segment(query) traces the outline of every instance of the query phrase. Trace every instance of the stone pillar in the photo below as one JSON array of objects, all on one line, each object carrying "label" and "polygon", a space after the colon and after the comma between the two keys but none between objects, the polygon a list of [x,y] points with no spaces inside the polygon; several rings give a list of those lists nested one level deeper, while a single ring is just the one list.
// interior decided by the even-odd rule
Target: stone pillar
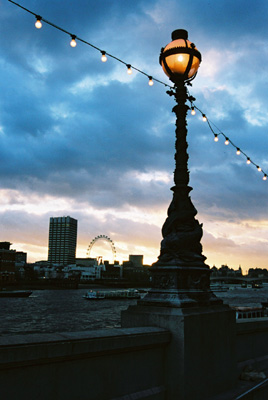
[{"label": "stone pillar", "polygon": [[227,306],[222,304],[200,307],[171,307],[147,305],[138,302],[137,306],[130,306],[127,310],[122,312],[121,319],[122,327],[156,326],[168,329],[172,335],[172,341],[167,350],[165,364],[166,400],[207,400],[217,394],[229,389],[235,384],[237,376],[236,369],[235,338],[235,313]]}]

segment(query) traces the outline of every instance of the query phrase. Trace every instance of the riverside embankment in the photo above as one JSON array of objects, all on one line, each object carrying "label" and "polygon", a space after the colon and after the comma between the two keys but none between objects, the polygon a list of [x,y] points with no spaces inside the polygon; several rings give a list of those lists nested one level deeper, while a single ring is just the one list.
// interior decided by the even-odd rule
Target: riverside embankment
[{"label": "riverside embankment", "polygon": [[[120,312],[135,304],[136,300],[91,302],[83,299],[83,290],[50,290],[34,292],[31,298],[23,299],[1,299],[1,318],[4,322],[0,338],[0,384],[2,396],[7,400],[20,399],[83,400],[128,400],[132,399],[161,400],[215,400],[229,399],[258,400],[267,399],[268,321],[264,319],[236,322],[227,309],[214,307],[188,311],[183,315],[180,310],[161,310],[152,308],[149,318],[154,326],[136,326],[120,328]],[[240,298],[232,291],[218,294],[228,299],[232,305],[245,305],[246,298],[250,299],[251,304],[258,305],[267,298],[267,290],[237,289]],[[257,381],[239,379],[245,369],[260,373]],[[232,380],[235,385],[225,393],[227,375],[224,374],[230,370],[231,363],[235,367]],[[170,329],[156,325],[161,319]],[[114,328],[93,330],[96,327],[111,326]],[[232,331],[225,326],[226,321],[232,327]],[[230,351],[229,356],[225,358],[226,350]],[[212,322],[219,319],[219,324]],[[185,343],[181,347],[181,339]]]}]

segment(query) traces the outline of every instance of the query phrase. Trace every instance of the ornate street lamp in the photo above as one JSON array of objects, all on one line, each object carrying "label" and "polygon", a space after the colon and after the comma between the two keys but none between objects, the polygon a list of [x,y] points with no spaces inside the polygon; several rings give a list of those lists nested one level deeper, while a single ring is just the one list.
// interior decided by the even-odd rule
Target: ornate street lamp
[{"label": "ornate street lamp", "polygon": [[[189,195],[192,188],[188,186],[189,180],[187,145],[186,115],[189,108],[187,101],[191,103],[193,99],[188,94],[185,84],[195,77],[201,60],[201,55],[193,44],[187,40],[188,34],[183,30],[178,30],[172,33],[173,41],[161,50],[160,63],[175,87],[167,93],[174,96],[177,103],[173,109],[177,118],[176,123],[175,162],[173,198],[168,210],[168,215],[162,229],[163,238],[159,257],[152,267],[152,287],[143,299],[138,300],[137,305],[130,305],[127,310],[122,311],[121,324],[123,328],[147,326],[154,326],[163,328],[171,333],[171,340],[165,351],[164,367],[166,372],[165,387],[165,399],[207,399],[234,387],[237,375],[237,363],[233,353],[236,338],[235,313],[210,291],[209,267],[205,262],[201,247],[202,226],[195,218],[197,213]],[[222,368],[223,364],[229,368]]]},{"label": "ornate street lamp", "polygon": [[201,60],[201,55],[193,43],[189,42],[187,31],[181,29],[172,32],[172,42],[161,50],[160,63],[165,73],[174,84],[174,88],[166,93],[174,97],[177,103],[173,109],[177,118],[176,122],[175,163],[174,180],[175,186],[171,188],[173,192],[173,198],[168,210],[168,215],[162,229],[163,238],[159,257],[157,262],[152,265],[152,288],[143,300],[139,301],[139,304],[149,304],[178,307],[196,306],[221,303],[210,290],[209,266],[205,264],[206,257],[202,253],[202,246],[200,242],[203,234],[201,225],[195,218],[197,212],[188,193],[193,189],[189,185],[189,174],[188,167],[186,115],[190,107],[185,103],[196,100],[189,96],[186,86],[196,76]]},{"label": "ornate street lamp", "polygon": [[189,81],[195,78],[198,69],[201,62],[201,53],[197,49],[193,43],[188,40],[188,31],[181,29],[172,32],[172,41],[166,47],[161,49],[160,60],[159,60],[165,73],[170,79],[177,86],[179,82],[183,83]]}]

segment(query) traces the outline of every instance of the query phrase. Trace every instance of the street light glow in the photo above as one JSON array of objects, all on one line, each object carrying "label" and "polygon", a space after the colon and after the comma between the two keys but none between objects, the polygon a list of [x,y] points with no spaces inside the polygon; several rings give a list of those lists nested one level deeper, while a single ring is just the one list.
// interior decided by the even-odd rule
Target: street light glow
[{"label": "street light glow", "polygon": [[76,36],[74,35],[71,36],[72,39],[70,43],[71,48],[72,47],[76,47],[77,44],[75,38],[76,40]]},{"label": "street light glow", "polygon": [[188,32],[182,29],[177,29],[172,34],[172,41],[166,47],[161,50],[160,59],[160,63],[165,73],[170,79],[171,81],[175,82],[178,80],[188,81],[194,78],[201,62],[201,53],[197,49],[193,43],[188,40]]},{"label": "street light glow", "polygon": [[40,15],[39,17],[37,14],[36,19],[35,26],[37,29],[41,29],[42,28],[42,24],[41,19],[42,19]]}]

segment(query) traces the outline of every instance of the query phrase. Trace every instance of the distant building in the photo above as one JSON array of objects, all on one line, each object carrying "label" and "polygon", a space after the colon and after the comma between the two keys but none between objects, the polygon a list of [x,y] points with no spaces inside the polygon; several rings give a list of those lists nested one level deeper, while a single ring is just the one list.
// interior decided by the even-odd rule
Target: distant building
[{"label": "distant building", "polygon": [[27,264],[27,253],[25,252],[20,251],[16,251],[16,257],[15,262],[16,260],[16,266],[23,266]]},{"label": "distant building", "polygon": [[48,262],[50,265],[55,264],[62,265],[66,265],[75,264],[76,262],[75,256],[76,256],[77,230],[77,220],[68,216],[66,217],[50,217],[49,235],[48,258]]},{"label": "distant building", "polygon": [[14,281],[15,277],[15,265],[16,251],[14,250],[10,250],[10,247],[11,243],[9,242],[0,242],[0,283],[9,282]]},{"label": "distant building", "polygon": [[96,279],[101,279],[102,272],[105,271],[105,265],[100,265],[98,264],[98,260],[95,258],[77,258],[76,261],[76,265],[70,265],[66,266],[61,270],[64,274],[64,278],[69,278],[73,276],[79,276],[80,278],[80,282],[93,281]]},{"label": "distant building", "polygon": [[129,255],[129,260],[127,261],[123,261],[123,265],[124,269],[139,270],[143,269],[143,255]]},{"label": "distant building", "polygon": [[77,272],[79,269],[80,273],[80,281],[86,281],[93,280],[99,277],[101,272],[100,273],[100,269],[98,265],[98,260],[95,258],[76,258],[76,268]]},{"label": "distant building", "polygon": [[123,278],[131,282],[133,282],[143,284],[149,284],[150,280],[150,276],[149,269],[147,265],[143,265],[143,255],[129,255],[129,260],[127,261],[123,261]]},{"label": "distant building", "polygon": [[134,265],[132,266],[138,267],[142,267],[143,265],[143,255],[129,255],[129,261]]},{"label": "distant building", "polygon": [[85,266],[87,267],[94,266],[98,265],[98,262],[96,258],[76,258],[76,265],[79,266]]},{"label": "distant building", "polygon": [[122,278],[122,267],[117,264],[112,264],[112,265],[108,263],[106,265],[104,261],[103,267],[104,267],[101,273],[101,278],[105,280],[117,280]]},{"label": "distant building", "polygon": [[0,242],[0,249],[3,250],[10,250],[10,247],[12,243],[5,241],[4,242]]}]

